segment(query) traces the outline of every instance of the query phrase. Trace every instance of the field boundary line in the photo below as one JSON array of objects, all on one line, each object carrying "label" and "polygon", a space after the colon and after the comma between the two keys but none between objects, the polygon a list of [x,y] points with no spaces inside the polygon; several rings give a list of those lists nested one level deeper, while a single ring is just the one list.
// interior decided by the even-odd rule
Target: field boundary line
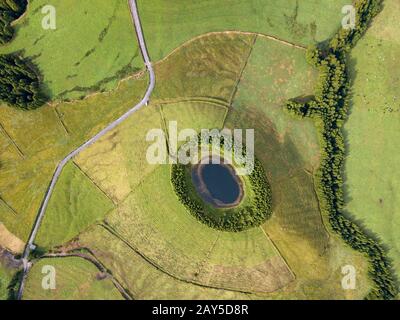
[{"label": "field boundary line", "polygon": [[6,138],[8,138],[17,151],[17,152],[23,160],[25,157],[25,155],[21,149],[18,145],[13,139],[2,124],[0,121],[0,131],[4,134]]},{"label": "field boundary line", "polygon": [[[204,272],[202,270],[209,259],[211,255],[212,251],[213,252],[216,245],[220,238],[221,232],[219,230],[216,238],[214,242],[209,249],[204,259],[201,263],[199,267],[198,273],[198,277],[201,278],[201,276]],[[209,276],[205,281],[205,283],[209,283],[211,274],[209,274]]]},{"label": "field boundary line", "polygon": [[17,216],[19,215],[17,211],[10,205],[6,202],[8,201],[4,201],[6,200],[0,195],[0,200],[3,204],[4,203],[5,206],[11,210],[13,214]]},{"label": "field boundary line", "polygon": [[66,125],[61,117],[61,116],[58,109],[57,110],[57,106],[53,106],[55,107],[53,108],[55,112],[60,123],[64,130],[67,135],[70,135],[70,132]]},{"label": "field boundary line", "polygon": [[246,57],[244,60],[243,64],[240,69],[239,73],[236,80],[228,102],[229,102],[229,107],[231,108],[234,99],[238,90],[239,85],[242,79],[242,77],[247,66],[257,40],[258,36],[256,34],[253,39]]},{"label": "field boundary line", "polygon": [[158,104],[165,105],[177,103],[191,102],[198,103],[207,103],[222,107],[229,107],[229,102],[225,101],[222,99],[207,97],[203,97],[199,96],[200,97],[183,97],[167,99],[154,99],[154,101]]},{"label": "field boundary line", "polygon": [[153,64],[156,66],[161,63],[168,59],[174,54],[182,48],[190,44],[195,41],[209,36],[216,35],[228,34],[229,35],[233,34],[244,35],[253,35],[263,37],[272,41],[275,41],[287,46],[293,47],[302,50],[307,50],[307,47],[290,42],[274,36],[268,35],[263,33],[246,31],[234,30],[226,30],[222,31],[217,31],[207,32],[196,36],[190,39],[185,41],[172,50],[169,54],[157,61]]},{"label": "field boundary line", "polygon": [[116,231],[113,228],[109,223],[105,222],[99,225],[112,235],[122,242],[138,255],[150,265],[154,268],[168,276],[178,281],[193,285],[199,286],[200,287],[231,292],[235,292],[245,294],[260,293],[258,292],[248,291],[244,291],[239,289],[219,287],[205,284],[188,279],[181,278],[166,270],[153,261],[140,251],[136,248],[127,240]]},{"label": "field boundary line", "polygon": [[[59,258],[60,259],[64,258],[73,257],[80,258],[93,264],[97,269],[103,273],[107,274],[107,277],[111,280],[113,284],[124,298],[127,300],[134,300],[132,294],[126,289],[123,286],[112,274],[108,272],[107,268],[92,254],[93,256],[87,254],[81,253],[68,252],[66,253],[50,253],[45,255],[37,260],[38,262],[42,259],[55,259]],[[86,248],[79,248],[82,249],[88,250]],[[89,249],[88,251],[91,253]]]},{"label": "field boundary line", "polygon": [[[163,106],[161,103],[159,106],[158,104],[159,110],[159,111],[161,119],[161,126],[162,126],[165,133],[165,139],[167,151],[168,155],[170,155],[170,149],[169,136],[169,132],[167,127],[166,120],[164,113]],[[155,170],[156,170],[155,168],[152,172]]]},{"label": "field boundary line", "polygon": [[269,242],[273,245],[272,246],[276,252],[282,260],[286,266],[293,278],[291,282],[290,280],[286,285],[284,285],[281,289],[285,287],[295,280],[297,279],[297,277],[293,270],[291,268],[283,255],[275,244],[274,242],[267,233],[261,225],[260,227],[259,227],[265,236],[268,242]]},{"label": "field boundary line", "polygon": [[112,197],[105,192],[83,169],[77,164],[75,160],[72,160],[72,164],[90,181],[95,187],[96,188],[106,197],[114,204],[114,208],[117,204],[118,203],[114,201]]},{"label": "field boundary line", "polygon": [[[329,230],[329,220],[328,222],[328,226],[326,223],[326,219],[329,219],[329,217],[325,216],[323,210],[321,206],[321,200],[317,190],[316,172],[309,172],[305,169],[306,174],[308,174],[311,178],[313,187],[313,191],[315,196],[317,200],[318,210],[320,214],[321,222],[325,231],[327,235],[328,240],[331,239],[334,234]],[[326,246],[325,251],[329,250]],[[318,168],[313,170],[318,171]]]}]

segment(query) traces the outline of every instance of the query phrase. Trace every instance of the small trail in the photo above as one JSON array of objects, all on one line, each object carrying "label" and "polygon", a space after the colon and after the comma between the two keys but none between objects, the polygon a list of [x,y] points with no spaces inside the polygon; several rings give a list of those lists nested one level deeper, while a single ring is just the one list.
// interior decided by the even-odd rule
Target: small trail
[{"label": "small trail", "polygon": [[100,262],[94,257],[89,254],[81,253],[72,253],[74,252],[68,253],[55,253],[47,254],[41,258],[63,258],[74,257],[81,258],[91,263],[98,269],[103,273],[107,275],[107,278],[111,280],[112,281],[114,285],[123,297],[127,300],[134,300],[134,298],[131,293],[126,290],[122,285],[113,275],[108,272],[104,265]]}]

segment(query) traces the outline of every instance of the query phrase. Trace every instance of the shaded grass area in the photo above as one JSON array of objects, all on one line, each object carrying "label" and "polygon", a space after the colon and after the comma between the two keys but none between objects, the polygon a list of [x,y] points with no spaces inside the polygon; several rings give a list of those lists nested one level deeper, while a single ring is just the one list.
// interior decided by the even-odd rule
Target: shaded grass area
[{"label": "shaded grass area", "polygon": [[53,193],[48,206],[47,211],[36,239],[36,243],[40,246],[46,248],[50,248],[58,244],[64,243],[70,240],[86,228],[98,221],[103,219],[106,214],[114,208],[112,201],[96,186],[92,182],[72,161],[66,165]]},{"label": "shaded grass area", "polygon": [[22,52],[25,57],[30,59],[39,66],[48,95],[53,99],[77,98],[96,91],[114,88],[119,80],[143,67],[139,49],[130,15],[129,8],[126,1],[114,0],[91,0],[80,2],[78,6],[74,0],[54,0],[51,4],[56,10],[56,30],[46,30],[42,28],[42,19],[46,16],[40,11],[48,2],[44,0],[29,1],[28,14],[15,25],[16,31],[15,37],[11,43],[1,48],[0,53]]},{"label": "shaded grass area", "polygon": [[[122,296],[109,278],[98,270],[93,264],[79,257],[64,257],[60,258],[47,258],[41,259],[35,263],[29,273],[26,284],[26,289],[24,292],[24,299],[27,300],[121,300]],[[42,280],[48,273],[42,274],[43,266],[51,266],[55,268],[56,274],[55,283],[57,288],[53,290],[42,289]]]},{"label": "shaded grass area", "polygon": [[400,227],[400,216],[398,209],[400,202],[399,194],[400,186],[399,164],[400,159],[397,144],[399,140],[400,103],[398,93],[398,88],[400,84],[400,73],[397,66],[397,62],[400,51],[400,43],[399,39],[400,27],[396,14],[400,9],[400,5],[397,1],[385,0],[383,10],[375,19],[373,24],[351,53],[350,77],[354,80],[351,101],[350,117],[344,127],[348,148],[348,155],[345,166],[345,175],[347,204],[346,209],[350,215],[361,222],[367,229],[372,231],[383,243],[387,247],[389,256],[393,261],[393,265],[398,278],[400,276],[400,235],[398,231]]},{"label": "shaded grass area", "polygon": [[328,0],[290,0],[282,1],[260,0],[250,0],[246,1],[236,0],[221,1],[217,0],[205,0],[195,1],[177,0],[173,1],[155,0],[151,1],[139,0],[138,6],[146,36],[151,58],[157,60],[163,58],[174,49],[185,42],[195,37],[208,32],[231,30],[236,30],[262,33],[277,37],[287,41],[306,46],[312,43],[323,41],[331,37],[340,25],[342,17],[341,10],[345,4],[350,4],[347,0],[332,1]]}]

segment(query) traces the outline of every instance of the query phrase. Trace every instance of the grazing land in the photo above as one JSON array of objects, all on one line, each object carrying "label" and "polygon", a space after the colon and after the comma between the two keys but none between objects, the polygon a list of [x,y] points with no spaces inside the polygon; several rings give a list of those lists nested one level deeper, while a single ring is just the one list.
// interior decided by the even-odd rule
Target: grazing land
[{"label": "grazing land", "polygon": [[265,34],[301,46],[306,46],[316,42],[324,41],[332,37],[339,27],[342,17],[341,10],[344,5],[349,4],[349,0],[339,0],[335,1],[327,0],[288,0],[284,1],[252,0],[243,1],[239,0],[202,0],[194,2],[189,2],[185,0],[177,0],[169,3],[163,0],[155,0],[151,1],[139,0],[138,6],[142,19],[151,58],[156,61],[165,57],[172,51],[184,43],[196,37],[209,32],[232,31],[239,31]]},{"label": "grazing land", "polygon": [[[29,300],[119,300],[123,299],[121,295],[110,279],[108,275],[101,272],[90,262],[78,257],[63,257],[61,258],[44,258],[35,263],[30,272],[27,282],[27,289],[24,294],[24,299]],[[42,287],[42,282],[44,275],[48,274],[48,269],[42,268],[46,266],[50,266],[54,267],[56,271],[55,284],[56,289],[47,289]],[[43,269],[47,272],[45,274],[41,273]]]},{"label": "grazing land", "polygon": [[389,254],[398,277],[400,277],[400,215],[397,208],[400,204],[400,173],[399,169],[400,158],[398,150],[400,114],[400,97],[398,88],[400,84],[400,71],[396,65],[400,54],[400,26],[397,14],[400,9],[400,2],[393,0],[385,0],[384,8],[364,37],[358,44],[352,52],[351,76],[354,81],[350,116],[345,128],[348,145],[348,156],[345,169],[348,213],[376,235],[388,249]]},{"label": "grazing land", "polygon": [[56,105],[48,105],[33,111],[26,112],[2,106],[0,114],[0,140],[2,153],[1,158],[0,183],[0,220],[4,223],[8,230],[24,241],[28,238],[32,225],[57,164],[68,154],[111,122],[119,117],[141,99],[147,85],[147,77],[143,76],[122,82],[116,91],[94,95],[86,99],[68,103],[64,102]]},{"label": "grazing land", "polygon": [[[69,161],[56,184],[32,249],[19,261],[19,256],[29,236],[57,164],[86,141],[138,103],[152,83],[144,69],[143,56],[147,56],[137,28],[133,28],[127,0],[88,0],[78,4],[71,0],[56,0],[52,3],[57,11],[57,29],[45,30],[41,27],[43,0],[30,0],[26,14],[13,24],[15,35],[9,44],[0,47],[0,54],[16,53],[32,61],[43,76],[43,87],[52,101],[38,109],[23,111],[0,104],[0,251],[13,259],[0,259],[0,300],[12,297],[16,271],[24,266],[27,275],[23,299],[333,299],[391,298],[397,294],[386,253],[393,262],[394,271],[400,278],[400,215],[396,213],[400,177],[395,170],[400,160],[397,150],[400,104],[397,93],[400,81],[396,63],[400,52],[398,13],[400,6],[397,0],[387,0],[378,18],[371,20],[378,12],[380,0],[354,0],[360,18],[354,29],[341,30],[342,8],[349,0],[247,0],[173,0],[136,0],[139,16],[155,73],[156,85],[148,103]],[[147,157],[150,145],[149,131],[157,128],[165,134],[165,150],[172,150],[170,122],[177,123],[178,129],[255,129],[255,156],[260,161],[271,188],[273,215],[261,225],[241,232],[230,232],[214,229],[196,219],[180,201],[171,182],[172,164],[150,163]],[[42,282],[46,265],[56,269],[56,290],[44,290]],[[344,290],[344,266],[355,267],[356,288]],[[342,132],[349,106],[351,112]]]},{"label": "grazing land", "polygon": [[[205,288],[246,292],[256,298],[271,297],[284,298],[361,298],[369,291],[369,282],[366,277],[367,263],[363,256],[344,246],[336,236],[331,235],[319,210],[318,200],[314,187],[313,175],[319,164],[319,144],[317,132],[312,121],[296,119],[284,111],[284,102],[291,97],[307,97],[312,91],[317,75],[305,60],[305,50],[281,44],[262,36],[246,36],[221,33],[206,36],[187,44],[157,66],[161,75],[175,63],[174,75],[179,79],[182,71],[197,67],[190,61],[176,65],[174,54],[191,56],[191,50],[196,52],[200,42],[209,56],[214,56],[222,43],[226,51],[241,59],[241,64],[220,63],[199,64],[202,76],[199,83],[193,78],[194,91],[189,82],[176,86],[179,90],[163,90],[164,86],[172,86],[177,81],[174,76],[164,80],[162,75],[157,83],[156,97],[148,108],[142,110],[77,157],[75,161],[88,178],[115,202],[116,207],[98,226],[88,229],[79,235],[78,243],[91,249],[96,257],[110,270],[115,270],[117,279],[133,292],[133,297],[148,297],[149,293],[136,283],[132,283],[132,273],[119,264],[128,256],[143,265],[144,278],[150,270],[169,283],[176,282],[193,289],[184,292],[176,291],[173,296],[180,298],[194,298]],[[178,128],[255,128],[257,157],[262,161],[273,191],[273,216],[264,226],[241,233],[219,232],[200,223],[186,211],[174,193],[170,180],[170,165],[149,165],[144,157],[149,143],[144,138],[150,128],[163,128],[167,131],[169,121],[178,121]],[[340,268],[344,263],[353,263],[360,271],[359,286],[357,291],[344,292],[339,281],[341,275]],[[233,75],[224,79],[226,90],[220,90],[217,85],[203,80],[213,74],[218,75],[222,73]],[[218,88],[212,96],[201,96],[207,86]],[[106,237],[115,247],[111,249],[99,242]],[[274,52],[280,52],[272,59],[266,59]],[[247,44],[240,49],[238,42]],[[48,217],[55,213],[49,210]]]},{"label": "grazing land", "polygon": [[45,16],[42,12],[42,8],[50,2],[43,0],[34,0],[29,2],[27,13],[15,25],[15,35],[13,40],[8,44],[0,48],[0,54],[18,52],[39,66],[49,96],[53,99],[70,99],[83,97],[91,93],[114,88],[120,80],[143,68],[142,60],[132,24],[128,6],[126,1],[114,0],[103,1],[89,0],[77,2],[73,0],[54,0],[50,4],[56,9],[56,30],[42,28],[42,21]]}]

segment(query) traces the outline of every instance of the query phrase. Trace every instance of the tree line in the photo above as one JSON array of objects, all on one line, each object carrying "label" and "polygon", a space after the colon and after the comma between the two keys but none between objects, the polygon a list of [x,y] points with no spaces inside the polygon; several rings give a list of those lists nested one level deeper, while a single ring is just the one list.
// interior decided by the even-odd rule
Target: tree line
[{"label": "tree line", "polygon": [[250,175],[245,177],[249,182],[248,202],[244,205],[233,208],[209,210],[203,201],[194,196],[189,185],[190,175],[190,167],[182,164],[176,164],[172,165],[171,174],[171,181],[179,200],[194,217],[203,223],[213,228],[224,231],[239,232],[260,225],[272,215],[272,198],[270,185],[268,181],[263,167],[260,161],[255,158],[254,169]]},{"label": "tree line", "polygon": [[[37,67],[28,59],[22,57],[16,53],[0,55],[0,100],[13,107],[25,110],[34,109],[44,104],[49,99],[44,92],[41,80],[41,76]],[[11,25],[12,21],[18,19],[25,11],[27,7],[27,0],[0,0],[0,44],[5,44],[12,40],[14,34],[14,30]]]},{"label": "tree line", "polygon": [[0,44],[3,45],[9,42],[12,38],[14,34],[14,30],[11,24],[14,20],[18,19],[25,11],[27,7],[27,0],[0,0]]},{"label": "tree line", "polygon": [[349,110],[349,101],[350,79],[347,72],[347,55],[368,28],[373,18],[382,10],[383,0],[358,0],[355,4],[357,15],[356,28],[347,30],[342,29],[326,44],[310,47],[307,53],[307,60],[320,71],[314,99],[305,103],[294,101],[287,102],[287,109],[294,114],[304,117],[319,118],[317,122],[322,139],[322,162],[317,177],[319,198],[323,200],[322,208],[328,215],[332,229],[336,232],[354,249],[367,255],[370,262],[369,274],[374,283],[372,291],[368,294],[367,299],[393,299],[398,294],[398,288],[389,257],[379,242],[366,234],[358,225],[347,218],[343,214],[344,202],[342,170],[345,157],[345,145],[342,127],[347,118]]}]

